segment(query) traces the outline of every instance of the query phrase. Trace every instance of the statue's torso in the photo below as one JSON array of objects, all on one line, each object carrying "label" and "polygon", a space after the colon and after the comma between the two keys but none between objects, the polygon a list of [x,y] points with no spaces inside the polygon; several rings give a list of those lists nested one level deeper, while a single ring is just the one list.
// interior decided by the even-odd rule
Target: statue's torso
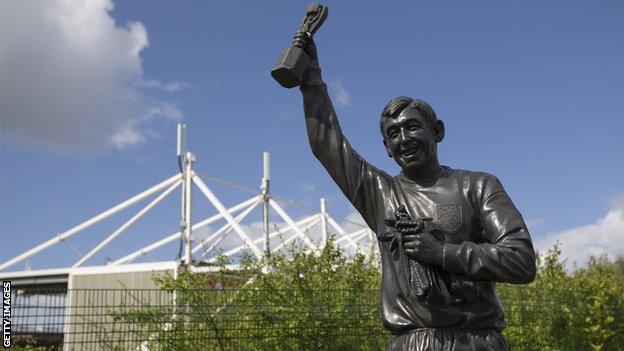
[{"label": "statue's torso", "polygon": [[[410,294],[409,281],[405,267],[405,255],[400,255],[397,260],[388,242],[379,242],[382,262],[382,311],[384,324],[391,332],[399,334],[416,328],[453,328],[469,330],[486,329],[502,330],[505,326],[502,306],[494,291],[494,282],[476,282],[464,276],[457,275],[460,279],[445,277],[449,290],[453,290],[454,301],[448,304],[434,291],[427,299]],[[438,228],[444,235],[444,242],[458,244],[468,241],[477,243],[484,242],[479,217],[478,191],[481,184],[476,184],[480,179],[477,173],[459,170],[454,170],[444,167],[436,183],[429,186],[421,186],[400,175],[386,180],[389,184],[379,205],[376,232],[379,233],[393,229],[384,225],[383,218],[393,217],[393,212],[399,204],[404,203],[412,217],[431,217],[432,228]]]}]

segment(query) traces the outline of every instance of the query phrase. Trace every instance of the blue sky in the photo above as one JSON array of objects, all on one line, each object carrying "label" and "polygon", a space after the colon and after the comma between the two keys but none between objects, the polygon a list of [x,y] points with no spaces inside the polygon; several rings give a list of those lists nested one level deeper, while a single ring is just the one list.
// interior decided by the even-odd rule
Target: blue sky
[{"label": "blue sky", "polygon": [[[353,211],[308,149],[299,91],[282,89],[268,74],[281,50],[288,46],[308,3],[301,1],[241,2],[117,1],[100,0],[82,3],[2,1],[2,101],[0,262],[8,259],[174,174],[178,170],[175,158],[175,125],[180,120],[188,124],[188,147],[198,156],[197,171],[253,188],[260,187],[262,150],[272,152],[272,192],[317,208],[318,198],[326,196],[335,218],[343,218]],[[591,253],[620,253],[624,231],[624,165],[622,161],[624,121],[624,3],[619,1],[429,2],[390,1],[353,3],[328,1],[329,17],[316,36],[321,65],[346,137],[367,160],[394,175],[400,168],[385,154],[378,129],[378,117],[387,100],[403,94],[428,100],[447,125],[447,134],[439,149],[441,162],[451,167],[487,171],[498,176],[531,227],[533,238],[546,248],[556,238],[575,237],[569,249],[576,252],[594,236],[607,230]],[[129,246],[150,242],[177,230],[179,201],[175,197],[109,249],[112,256],[125,254]],[[66,246],[30,260],[35,269],[71,263],[77,257]],[[84,253],[124,218],[71,240]],[[227,205],[240,202],[250,195],[214,186],[215,191]],[[197,217],[209,207],[201,202],[195,210]],[[568,253],[577,259],[588,252]],[[163,255],[175,256],[176,248]]]}]

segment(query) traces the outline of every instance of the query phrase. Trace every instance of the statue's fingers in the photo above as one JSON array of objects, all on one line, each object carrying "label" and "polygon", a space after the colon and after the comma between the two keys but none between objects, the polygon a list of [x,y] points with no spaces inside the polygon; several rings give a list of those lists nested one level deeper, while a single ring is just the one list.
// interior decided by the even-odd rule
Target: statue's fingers
[{"label": "statue's fingers", "polygon": [[297,32],[294,36],[293,38],[294,40],[293,45],[297,46],[302,48],[309,44],[309,36],[305,33],[301,32]]},{"label": "statue's fingers", "polygon": [[419,255],[419,251],[416,249],[406,249],[405,252],[405,254],[412,257],[416,257],[416,259]]},{"label": "statue's fingers", "polygon": [[402,236],[404,242],[406,243],[416,241],[418,239],[418,235],[416,234],[406,234]]},{"label": "statue's fingers", "polygon": [[422,245],[420,241],[416,240],[412,241],[409,241],[404,244],[405,249],[417,249],[421,247]]},{"label": "statue's fingers", "polygon": [[298,39],[294,41],[293,45],[297,47],[304,48],[306,44],[304,40],[300,40]]},{"label": "statue's fingers", "polygon": [[299,31],[295,33],[294,37],[295,41],[296,39],[300,39],[307,40],[309,38],[308,34],[304,32]]}]

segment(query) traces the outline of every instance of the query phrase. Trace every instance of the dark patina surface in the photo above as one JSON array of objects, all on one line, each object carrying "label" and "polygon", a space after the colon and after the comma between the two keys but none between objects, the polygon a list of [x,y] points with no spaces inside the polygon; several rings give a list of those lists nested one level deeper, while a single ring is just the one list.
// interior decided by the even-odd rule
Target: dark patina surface
[{"label": "dark patina surface", "polygon": [[392,176],[366,162],[351,146],[343,134],[321,75],[315,42],[305,33],[297,33],[294,38],[302,45],[309,60],[301,83],[307,131],[312,151],[379,239],[382,267],[381,306],[383,324],[392,333],[389,350],[508,350],[509,346],[500,332],[505,328],[503,307],[495,292],[495,282],[527,283],[533,280],[536,272],[534,251],[531,239],[521,215],[497,178],[491,174],[450,168],[439,164],[436,145],[443,140],[445,127],[430,105],[424,101],[407,97],[398,97],[391,100],[381,113],[380,124],[383,144],[387,152],[402,168],[400,175]]}]

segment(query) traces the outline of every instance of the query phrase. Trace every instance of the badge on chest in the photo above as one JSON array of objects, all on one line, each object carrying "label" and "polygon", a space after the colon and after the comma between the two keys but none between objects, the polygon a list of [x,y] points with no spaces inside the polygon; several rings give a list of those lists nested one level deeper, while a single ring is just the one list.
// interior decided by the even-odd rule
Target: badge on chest
[{"label": "badge on chest", "polygon": [[457,233],[462,227],[464,223],[463,218],[463,213],[461,204],[446,204],[442,205],[436,205],[437,219],[437,224],[446,234],[451,235]]}]

